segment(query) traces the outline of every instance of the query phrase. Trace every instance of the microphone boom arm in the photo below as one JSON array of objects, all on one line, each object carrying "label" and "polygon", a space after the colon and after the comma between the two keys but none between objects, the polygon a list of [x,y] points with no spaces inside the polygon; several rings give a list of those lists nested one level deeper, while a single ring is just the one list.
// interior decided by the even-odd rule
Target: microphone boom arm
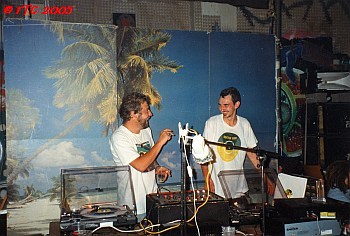
[{"label": "microphone boom arm", "polygon": [[216,142],[205,140],[205,143],[213,145],[225,147],[227,150],[231,150],[235,149],[236,150],[240,150],[248,152],[256,153],[258,157],[265,157],[277,159],[279,159],[282,157],[278,154],[273,152],[267,151],[260,149],[247,148],[233,145],[233,143],[231,142],[224,143],[220,142]]}]

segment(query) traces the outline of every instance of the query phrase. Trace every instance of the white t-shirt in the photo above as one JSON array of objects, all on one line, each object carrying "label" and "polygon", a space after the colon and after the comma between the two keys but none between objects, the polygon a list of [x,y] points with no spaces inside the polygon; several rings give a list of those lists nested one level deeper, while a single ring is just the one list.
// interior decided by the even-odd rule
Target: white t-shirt
[{"label": "white t-shirt", "polygon": [[[209,118],[206,122],[203,135],[208,141],[224,143],[231,142],[234,146],[238,146],[248,148],[254,148],[257,144],[257,140],[255,135],[248,120],[242,117],[238,116],[236,125],[232,127],[224,122],[222,114]],[[245,151],[237,150],[227,150],[226,147],[212,145],[210,146],[214,153],[213,169],[211,173],[211,176],[215,186],[215,193],[223,197],[225,197],[222,187],[219,180],[218,175],[221,170],[242,170],[244,164],[246,153]],[[237,179],[237,184],[234,185],[235,189],[230,189],[231,197],[236,198],[248,191],[247,183],[245,177],[242,179]]]},{"label": "white t-shirt", "polygon": [[[117,166],[121,166],[128,165],[134,160],[141,155],[148,152],[154,144],[152,136],[151,130],[152,129],[148,128],[141,130],[139,134],[135,134],[130,131],[125,127],[122,124],[112,135],[110,139],[110,148],[113,155],[113,158]],[[141,172],[130,166],[136,205],[138,215],[146,213],[146,196],[147,194],[156,192],[157,188],[155,177],[155,172],[154,170],[147,172]],[[123,202],[128,200],[131,196],[127,192],[129,191],[118,191],[118,201]],[[126,190],[130,183],[125,182],[123,185]],[[121,183],[118,183],[121,189]]]}]

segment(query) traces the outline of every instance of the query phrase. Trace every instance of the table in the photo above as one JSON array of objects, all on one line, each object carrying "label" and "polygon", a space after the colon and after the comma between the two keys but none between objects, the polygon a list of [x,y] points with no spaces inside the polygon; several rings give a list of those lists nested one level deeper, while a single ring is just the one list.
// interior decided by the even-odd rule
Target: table
[{"label": "table", "polygon": [[[89,233],[85,233],[77,234],[77,236],[84,236],[129,236],[148,235],[152,235],[150,234],[146,234],[142,231],[143,232],[133,233],[126,233],[118,232],[111,228],[107,227],[99,230],[92,234],[88,232]],[[237,230],[244,233],[248,235],[254,235],[258,236],[262,235],[262,233],[259,225],[242,225],[244,226],[240,226]],[[62,236],[65,235],[60,233],[59,222],[50,222],[49,232],[49,236]],[[208,236],[221,236],[221,233],[215,234],[210,233],[206,234],[200,234],[203,236],[207,235]],[[165,233],[161,235],[170,235],[171,230],[167,232],[169,233]],[[179,235],[179,233],[173,232],[173,235]],[[236,235],[241,235],[237,233],[236,233]],[[189,236],[191,236],[190,233]]]}]

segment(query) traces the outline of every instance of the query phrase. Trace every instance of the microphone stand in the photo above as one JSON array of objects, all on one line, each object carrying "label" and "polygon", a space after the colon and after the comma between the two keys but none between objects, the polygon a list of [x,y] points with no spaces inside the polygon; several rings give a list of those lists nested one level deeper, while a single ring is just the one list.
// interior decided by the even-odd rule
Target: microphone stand
[{"label": "microphone stand", "polygon": [[187,214],[186,197],[186,193],[187,171],[186,173],[187,168],[187,164],[186,160],[187,156],[188,149],[187,151],[188,145],[184,143],[182,138],[180,138],[180,142],[181,162],[181,188],[180,192],[181,200],[180,214],[181,212],[180,235],[182,236],[186,236],[187,234]]},{"label": "microphone stand", "polygon": [[267,159],[265,154],[265,156],[259,154],[261,153],[257,152],[256,153],[258,157],[261,169],[261,180],[262,198],[262,224],[261,228],[262,232],[262,235],[265,235],[265,222],[266,220],[265,205],[266,198],[265,193],[266,195],[265,191],[264,170],[265,163]]},{"label": "microphone stand", "polygon": [[262,227],[261,225],[262,230],[262,234],[265,235],[265,224],[266,218],[265,220],[266,215],[265,210],[265,194],[264,167],[266,163],[266,161],[270,159],[271,158],[279,159],[280,155],[276,153],[263,150],[259,149],[256,149],[246,148],[238,146],[234,146],[232,142],[222,143],[218,142],[214,142],[206,140],[204,141],[208,144],[225,147],[227,150],[231,150],[235,149],[236,150],[240,150],[248,152],[256,153],[258,157],[259,162],[259,166],[261,169],[261,179],[262,199]]}]

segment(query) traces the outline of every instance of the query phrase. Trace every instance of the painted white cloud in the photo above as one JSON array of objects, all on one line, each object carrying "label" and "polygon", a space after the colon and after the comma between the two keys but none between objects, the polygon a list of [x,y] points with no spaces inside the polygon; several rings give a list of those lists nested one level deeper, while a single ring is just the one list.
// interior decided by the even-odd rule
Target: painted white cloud
[{"label": "painted white cloud", "polygon": [[96,164],[105,166],[106,165],[113,165],[115,164],[113,160],[111,159],[113,158],[109,159],[104,159],[99,155],[98,154],[96,151],[92,151],[91,154],[92,159],[93,159]]},{"label": "painted white cloud", "polygon": [[85,163],[84,155],[85,153],[82,149],[75,147],[72,142],[64,141],[52,146],[48,149],[45,150],[41,153],[33,160],[32,164],[37,167],[55,167],[76,166],[83,166]]},{"label": "painted white cloud", "polygon": [[172,170],[179,169],[181,168],[181,161],[180,159],[175,157],[176,152],[174,151],[170,152],[166,152],[161,154],[160,159],[164,164]]}]

